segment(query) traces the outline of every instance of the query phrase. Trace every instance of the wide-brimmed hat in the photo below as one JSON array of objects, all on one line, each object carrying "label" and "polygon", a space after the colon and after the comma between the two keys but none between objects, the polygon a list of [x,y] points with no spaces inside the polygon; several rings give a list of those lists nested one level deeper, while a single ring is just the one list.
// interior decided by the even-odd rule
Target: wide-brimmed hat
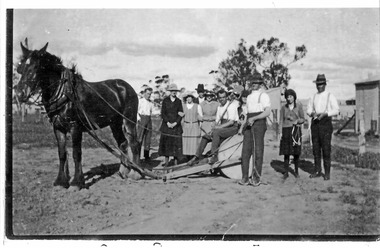
[{"label": "wide-brimmed hat", "polygon": [[188,91],[186,92],[182,95],[182,96],[185,101],[189,96],[193,98],[194,100],[195,98],[195,96],[193,92]]},{"label": "wide-brimmed hat", "polygon": [[252,83],[260,84],[264,83],[264,80],[259,72],[256,72],[251,76],[249,81]]},{"label": "wide-brimmed hat", "polygon": [[197,88],[195,90],[199,93],[200,92],[204,92],[205,91],[204,84],[198,84]]},{"label": "wide-brimmed hat", "polygon": [[240,96],[244,89],[244,87],[240,85],[236,85],[228,92],[233,93]]},{"label": "wide-brimmed hat", "polygon": [[180,91],[177,86],[177,85],[173,83],[174,84],[170,84],[167,89],[167,91]]},{"label": "wide-brimmed hat", "polygon": [[215,96],[215,93],[209,90],[205,90],[204,95],[205,97],[210,96]]},{"label": "wide-brimmed hat", "polygon": [[327,82],[326,78],[324,74],[318,74],[316,80],[314,81],[313,82],[317,84],[326,84]]}]

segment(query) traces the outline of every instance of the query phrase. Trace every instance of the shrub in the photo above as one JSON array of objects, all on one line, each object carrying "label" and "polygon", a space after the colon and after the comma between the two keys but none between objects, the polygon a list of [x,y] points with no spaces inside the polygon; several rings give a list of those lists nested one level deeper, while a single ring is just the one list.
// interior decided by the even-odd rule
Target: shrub
[{"label": "shrub", "polygon": [[368,168],[374,170],[379,170],[380,168],[380,154],[375,153],[371,152],[365,152],[364,154],[360,154],[357,158],[355,162],[355,167],[362,168]]},{"label": "shrub", "polygon": [[[360,168],[366,168],[374,170],[380,170],[380,153],[366,152],[363,154],[359,154],[358,150],[353,150],[346,148],[336,146],[332,146],[332,152],[331,156],[332,160],[344,164],[355,164],[355,167]],[[302,157],[307,158],[313,158],[312,145],[304,145],[302,148]]]}]

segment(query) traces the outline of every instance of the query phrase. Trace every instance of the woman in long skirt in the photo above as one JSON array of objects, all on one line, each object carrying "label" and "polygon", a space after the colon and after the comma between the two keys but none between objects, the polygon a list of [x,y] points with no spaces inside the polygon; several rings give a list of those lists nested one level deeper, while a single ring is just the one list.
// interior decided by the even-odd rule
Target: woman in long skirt
[{"label": "woman in long skirt", "polygon": [[159,156],[165,156],[165,162],[164,166],[169,166],[169,157],[173,155],[175,163],[177,165],[178,159],[182,157],[182,137],[183,129],[182,131],[181,121],[183,114],[183,109],[181,100],[176,96],[179,90],[175,84],[170,84],[167,90],[170,92],[170,95],[163,100],[161,112],[162,122],[160,129],[161,133],[158,152]]},{"label": "woman in long skirt", "polygon": [[182,140],[183,142],[183,155],[186,155],[188,159],[194,156],[197,148],[199,144],[201,134],[199,121],[202,117],[202,112],[201,108],[198,104],[194,103],[195,96],[190,92],[185,93],[183,98],[184,100],[183,108],[184,112],[184,116],[182,120],[183,132]]},{"label": "woman in long skirt", "polygon": [[284,166],[285,172],[283,173],[283,177],[285,180],[288,176],[290,157],[292,155],[294,160],[295,168],[295,173],[296,177],[299,177],[298,170],[299,163],[299,159],[301,152],[301,143],[302,145],[301,136],[302,138],[301,127],[305,120],[304,115],[303,108],[301,103],[296,101],[297,97],[296,92],[290,88],[285,91],[285,96],[287,103],[281,108],[280,115],[280,123],[279,123],[281,132],[280,151],[280,155],[284,155]]}]

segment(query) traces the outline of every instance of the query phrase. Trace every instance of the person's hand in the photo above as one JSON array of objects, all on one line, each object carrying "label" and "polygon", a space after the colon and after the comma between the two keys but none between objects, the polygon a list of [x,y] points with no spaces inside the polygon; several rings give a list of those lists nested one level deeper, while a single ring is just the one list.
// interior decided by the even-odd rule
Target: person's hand
[{"label": "person's hand", "polygon": [[182,117],[185,115],[184,112],[178,112],[178,115]]},{"label": "person's hand", "polygon": [[242,124],[239,129],[238,131],[238,135],[243,135],[243,131],[245,127],[245,123],[242,123]]},{"label": "person's hand", "polygon": [[293,117],[292,116],[288,116],[287,118],[289,121],[293,121]]},{"label": "person's hand", "polygon": [[256,119],[253,117],[252,117],[248,119],[247,124],[247,125],[252,126],[254,123]]},{"label": "person's hand", "polygon": [[327,113],[322,113],[317,115],[317,119],[319,120],[323,119],[323,118],[328,116]]},{"label": "person's hand", "polygon": [[175,122],[173,123],[172,124],[172,128],[173,128],[178,124]]}]

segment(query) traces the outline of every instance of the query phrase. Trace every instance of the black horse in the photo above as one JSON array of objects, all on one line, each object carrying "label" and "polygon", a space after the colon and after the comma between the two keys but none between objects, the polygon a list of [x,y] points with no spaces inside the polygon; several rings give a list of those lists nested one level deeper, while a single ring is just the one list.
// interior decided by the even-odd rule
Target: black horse
[{"label": "black horse", "polygon": [[[57,140],[60,166],[58,176],[54,183],[55,186],[83,188],[85,182],[82,170],[81,155],[82,132],[88,132],[94,136],[94,130],[109,126],[122,154],[127,156],[121,156],[122,160],[119,171],[120,176],[125,178],[130,177],[137,179],[141,178],[141,171],[131,170],[132,165],[139,165],[140,146],[136,137],[136,124],[138,104],[138,96],[132,87],[124,81],[119,79],[112,79],[94,83],[87,82],[76,72],[75,67],[69,69],[62,65],[62,60],[46,51],[48,43],[40,50],[29,50],[20,42],[23,54],[16,70],[22,75],[17,87],[24,92],[24,100],[40,92],[42,101],[48,116],[53,125],[55,136]],[[66,146],[67,133],[71,133],[73,149],[73,157],[75,164],[75,174],[70,183],[69,169]]]}]

